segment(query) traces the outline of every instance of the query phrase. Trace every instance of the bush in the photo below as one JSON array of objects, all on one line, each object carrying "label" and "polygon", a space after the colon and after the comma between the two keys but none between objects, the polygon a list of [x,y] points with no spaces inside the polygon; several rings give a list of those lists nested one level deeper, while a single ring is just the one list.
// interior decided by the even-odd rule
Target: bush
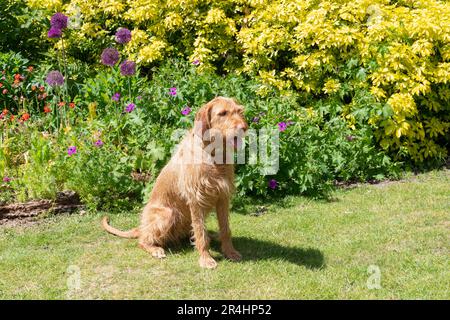
[{"label": "bush", "polygon": [[[51,124],[55,114],[42,112],[25,121],[3,121],[4,134],[0,159],[0,174],[13,178],[9,184],[16,192],[16,198],[20,200],[31,198],[53,198],[58,190],[69,189],[76,191],[90,208],[123,208],[134,204],[134,200],[145,201],[159,171],[167,161],[178,140],[176,134],[177,130],[191,128],[196,109],[217,95],[236,97],[246,108],[246,116],[252,128],[271,128],[278,132],[280,123],[286,123],[286,130],[279,132],[280,142],[280,170],[273,177],[262,174],[262,164],[237,166],[237,186],[240,195],[275,195],[288,192],[309,194],[315,196],[326,196],[337,180],[347,181],[377,179],[395,175],[397,168],[385,153],[377,149],[370,126],[356,121],[352,129],[340,115],[342,106],[328,101],[322,101],[312,109],[301,106],[301,96],[293,93],[289,96],[282,96],[275,89],[263,97],[256,94],[258,83],[243,76],[230,75],[223,77],[210,72],[197,73],[197,67],[188,62],[172,61],[158,69],[151,80],[137,76],[122,77],[116,68],[101,68],[94,78],[88,78],[79,86],[76,106],[72,109],[68,105],[58,106],[49,102],[50,107],[66,114],[68,120],[61,123],[61,129],[55,129]],[[180,111],[187,106],[192,107],[192,113],[183,116]],[[169,95],[169,88],[177,87],[176,95]],[[132,102],[136,108],[130,112],[125,109]],[[54,92],[49,90],[49,101],[54,101]],[[276,180],[278,185],[270,187],[270,180]]]},{"label": "bush", "polygon": [[112,1],[72,0],[64,6],[60,0],[48,2],[28,0],[30,7],[49,9],[48,13],[63,9],[80,23],[71,33],[69,40],[71,54],[94,63],[103,47],[112,41],[115,30],[124,25],[133,30],[133,39],[125,46],[125,52],[143,66],[153,67],[170,57],[197,59],[201,62],[200,68],[247,74],[260,80],[259,93],[264,95],[274,87],[284,92],[294,89],[306,99],[312,97],[316,100],[332,97],[346,105],[341,114],[350,125],[361,108],[354,98],[361,92],[372,97],[386,112],[372,112],[368,120],[380,145],[397,159],[409,161],[418,165],[435,160],[442,161],[447,156],[450,100],[450,4],[446,1],[433,0],[421,1],[412,0],[392,1],[385,0],[297,1],[211,1],[206,4],[201,1],[136,1],[116,0]]}]

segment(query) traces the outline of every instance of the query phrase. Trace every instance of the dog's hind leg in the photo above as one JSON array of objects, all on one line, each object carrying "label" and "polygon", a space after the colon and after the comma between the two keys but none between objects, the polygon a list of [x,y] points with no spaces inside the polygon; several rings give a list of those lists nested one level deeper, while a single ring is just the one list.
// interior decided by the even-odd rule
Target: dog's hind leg
[{"label": "dog's hind leg", "polygon": [[175,222],[175,218],[172,209],[166,207],[152,206],[146,206],[142,215],[142,219],[140,228],[139,245],[140,247],[151,254],[154,258],[163,258],[166,256],[162,246],[169,240],[172,228]]}]

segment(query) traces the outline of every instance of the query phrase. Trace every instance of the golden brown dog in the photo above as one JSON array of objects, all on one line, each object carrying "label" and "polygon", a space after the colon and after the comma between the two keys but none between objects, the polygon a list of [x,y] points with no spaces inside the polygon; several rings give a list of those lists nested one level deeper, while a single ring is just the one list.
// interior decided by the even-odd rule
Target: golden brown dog
[{"label": "golden brown dog", "polygon": [[[248,126],[243,116],[243,108],[233,99],[221,97],[217,97],[202,107],[196,115],[194,127],[181,142],[176,152],[168,163],[162,170],[156,181],[149,200],[142,213],[140,227],[127,231],[121,231],[110,226],[107,217],[103,218],[102,225],[108,232],[121,237],[139,239],[139,245],[153,256],[157,258],[165,258],[165,253],[163,247],[171,242],[186,238],[193,233],[196,247],[200,254],[199,262],[201,267],[208,268],[214,268],[218,265],[209,252],[209,237],[205,227],[205,219],[210,211],[216,210],[220,232],[221,248],[224,256],[236,262],[241,259],[240,253],[233,247],[229,222],[229,206],[230,198],[234,190],[234,165],[230,163],[219,163],[213,161],[215,151],[209,152],[205,151],[212,142],[204,138],[212,129],[219,133],[223,138],[225,149],[231,145],[236,149],[238,139],[235,135],[237,131],[245,132]],[[202,161],[197,161],[200,154]]]}]

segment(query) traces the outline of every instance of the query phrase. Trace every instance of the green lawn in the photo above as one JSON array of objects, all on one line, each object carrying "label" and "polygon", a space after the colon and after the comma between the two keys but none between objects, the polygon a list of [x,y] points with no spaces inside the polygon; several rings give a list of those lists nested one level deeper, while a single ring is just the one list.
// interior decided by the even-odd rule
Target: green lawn
[{"label": "green lawn", "polygon": [[[198,267],[198,255],[189,244],[169,250],[166,260],[156,260],[137,247],[136,241],[113,237],[102,230],[99,223],[101,214],[61,216],[49,218],[37,225],[26,227],[0,227],[0,298],[7,299],[125,298],[168,299],[425,299],[450,299],[449,237],[450,233],[450,171],[446,170],[409,177],[402,181],[375,185],[363,185],[337,191],[332,202],[316,201],[301,197],[289,197],[281,202],[267,204],[269,212],[257,217],[238,210],[233,212],[231,220],[235,246],[243,255],[244,260],[238,264],[221,259],[217,243],[213,241],[213,255],[220,260],[217,270],[203,270]],[[137,225],[138,214],[125,212],[111,216],[112,224],[123,229]],[[380,289],[368,288],[367,282],[376,284],[376,277],[371,270],[380,270]],[[80,275],[79,288],[68,290],[68,283],[74,285],[78,270]],[[215,217],[211,216],[208,223],[211,230],[217,230]]]}]

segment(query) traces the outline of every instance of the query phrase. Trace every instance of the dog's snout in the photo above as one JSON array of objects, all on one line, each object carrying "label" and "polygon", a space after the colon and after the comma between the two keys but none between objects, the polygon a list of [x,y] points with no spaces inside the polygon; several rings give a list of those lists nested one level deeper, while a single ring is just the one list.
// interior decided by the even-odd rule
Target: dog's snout
[{"label": "dog's snout", "polygon": [[241,130],[245,132],[246,131],[248,130],[248,126],[247,123],[243,122],[241,123],[239,123],[236,127],[237,130]]}]

